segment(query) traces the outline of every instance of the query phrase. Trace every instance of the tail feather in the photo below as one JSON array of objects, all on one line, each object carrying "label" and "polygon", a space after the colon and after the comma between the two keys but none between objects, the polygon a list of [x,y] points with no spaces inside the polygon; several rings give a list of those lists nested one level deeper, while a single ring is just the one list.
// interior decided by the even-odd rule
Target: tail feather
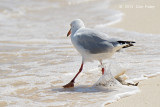
[{"label": "tail feather", "polygon": [[124,45],[122,48],[127,48],[135,45],[132,45],[137,42],[131,41],[117,41],[119,44]]}]

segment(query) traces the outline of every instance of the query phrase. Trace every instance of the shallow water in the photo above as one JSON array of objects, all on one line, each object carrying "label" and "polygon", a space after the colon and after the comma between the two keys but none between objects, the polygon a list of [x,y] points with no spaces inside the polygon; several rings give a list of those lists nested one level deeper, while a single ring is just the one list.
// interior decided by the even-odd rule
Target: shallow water
[{"label": "shallow water", "polygon": [[34,106],[79,106],[104,105],[107,103],[112,102],[122,97],[135,93],[138,89],[136,87],[114,88],[116,89],[105,90],[101,88],[93,88],[92,85],[102,76],[97,62],[86,63],[83,71],[77,79],[75,89],[68,89],[66,90],[61,87],[68,82],[76,74],[81,62],[81,57],[71,44],[70,39],[65,36],[70,26],[69,25],[72,20],[76,18],[80,18],[83,19],[87,27],[91,27],[109,34],[112,37],[122,38],[125,40],[131,40],[136,41],[136,45],[114,55],[112,59],[112,65],[116,63],[120,64],[122,68],[126,70],[126,73],[129,77],[128,81],[135,82],[153,75],[159,74],[160,64],[160,48],[159,41],[160,35],[148,34],[142,34],[108,27],[108,25],[112,24],[121,20],[122,12],[108,8],[111,2],[107,0],[95,1],[97,0],[60,0],[62,1],[54,0],[5,0],[1,0],[0,3],[0,66],[0,106]]}]

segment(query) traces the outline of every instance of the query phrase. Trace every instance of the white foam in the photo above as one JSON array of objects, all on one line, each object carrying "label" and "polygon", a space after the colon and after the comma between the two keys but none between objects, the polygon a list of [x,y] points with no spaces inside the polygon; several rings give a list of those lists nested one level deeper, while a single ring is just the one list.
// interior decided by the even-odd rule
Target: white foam
[{"label": "white foam", "polygon": [[83,3],[93,1],[95,0],[66,0],[69,5],[71,5]]},{"label": "white foam", "polygon": [[[135,94],[141,91],[139,89],[138,87],[134,87],[134,90],[132,91],[122,93],[118,94],[111,98],[111,100],[109,100],[103,103],[102,105],[103,107],[108,104],[115,102],[122,98],[130,96]],[[132,88],[133,88],[133,87],[132,86]]]},{"label": "white foam", "polygon": [[105,71],[104,75],[102,75],[99,79],[94,85],[95,86],[102,86],[108,88],[110,88],[118,85],[119,87],[120,84],[114,77],[111,72],[112,72],[110,68],[111,68],[111,64],[108,68],[107,70],[105,66],[104,70],[105,68],[104,73]]},{"label": "white foam", "polygon": [[123,13],[118,12],[116,13],[115,14],[115,15],[109,17],[106,19],[110,21],[108,23],[96,25],[95,28],[97,29],[109,26],[117,23],[121,21],[122,19]]}]

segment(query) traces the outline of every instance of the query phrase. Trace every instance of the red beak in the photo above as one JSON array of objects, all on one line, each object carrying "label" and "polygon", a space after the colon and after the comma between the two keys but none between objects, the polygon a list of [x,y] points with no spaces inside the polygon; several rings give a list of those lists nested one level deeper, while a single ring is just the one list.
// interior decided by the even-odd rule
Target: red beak
[{"label": "red beak", "polygon": [[71,33],[71,29],[70,29],[67,34],[67,38]]}]

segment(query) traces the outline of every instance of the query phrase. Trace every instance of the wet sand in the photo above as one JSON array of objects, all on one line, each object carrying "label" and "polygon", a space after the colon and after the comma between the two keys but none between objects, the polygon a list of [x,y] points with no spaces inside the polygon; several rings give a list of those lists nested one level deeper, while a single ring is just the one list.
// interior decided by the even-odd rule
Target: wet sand
[{"label": "wet sand", "polygon": [[160,76],[156,76],[156,77],[149,78],[148,80],[140,81],[139,85],[137,86],[140,88],[141,92],[131,96],[124,98],[120,99],[118,102],[111,103],[113,104],[106,105],[106,107],[159,107],[160,105],[159,98],[160,100],[160,85],[159,80],[160,82]]},{"label": "wet sand", "polygon": [[[126,30],[139,32],[142,33],[156,34],[160,34],[159,26],[160,20],[159,22],[160,16],[160,14],[158,13],[160,9],[160,1],[156,0],[150,1],[151,0],[147,0],[147,2],[145,2],[142,0],[139,1],[139,2],[136,0],[130,0],[130,1],[124,4],[123,3],[119,5],[113,5],[113,8],[119,9],[125,13],[121,22],[111,26],[112,27],[117,28],[121,28]],[[120,100],[111,104],[105,106],[108,107],[159,107],[160,105],[159,98],[160,100],[160,82],[159,84],[160,79],[160,75],[158,75],[158,76],[150,78],[146,80],[140,81],[139,85],[137,86],[140,88],[141,92],[132,96],[120,99]],[[145,5],[151,6],[150,8],[145,7]],[[123,6],[124,7],[119,7],[119,6]],[[140,6],[143,6],[141,9]],[[138,7],[139,5],[139,9]]]}]

